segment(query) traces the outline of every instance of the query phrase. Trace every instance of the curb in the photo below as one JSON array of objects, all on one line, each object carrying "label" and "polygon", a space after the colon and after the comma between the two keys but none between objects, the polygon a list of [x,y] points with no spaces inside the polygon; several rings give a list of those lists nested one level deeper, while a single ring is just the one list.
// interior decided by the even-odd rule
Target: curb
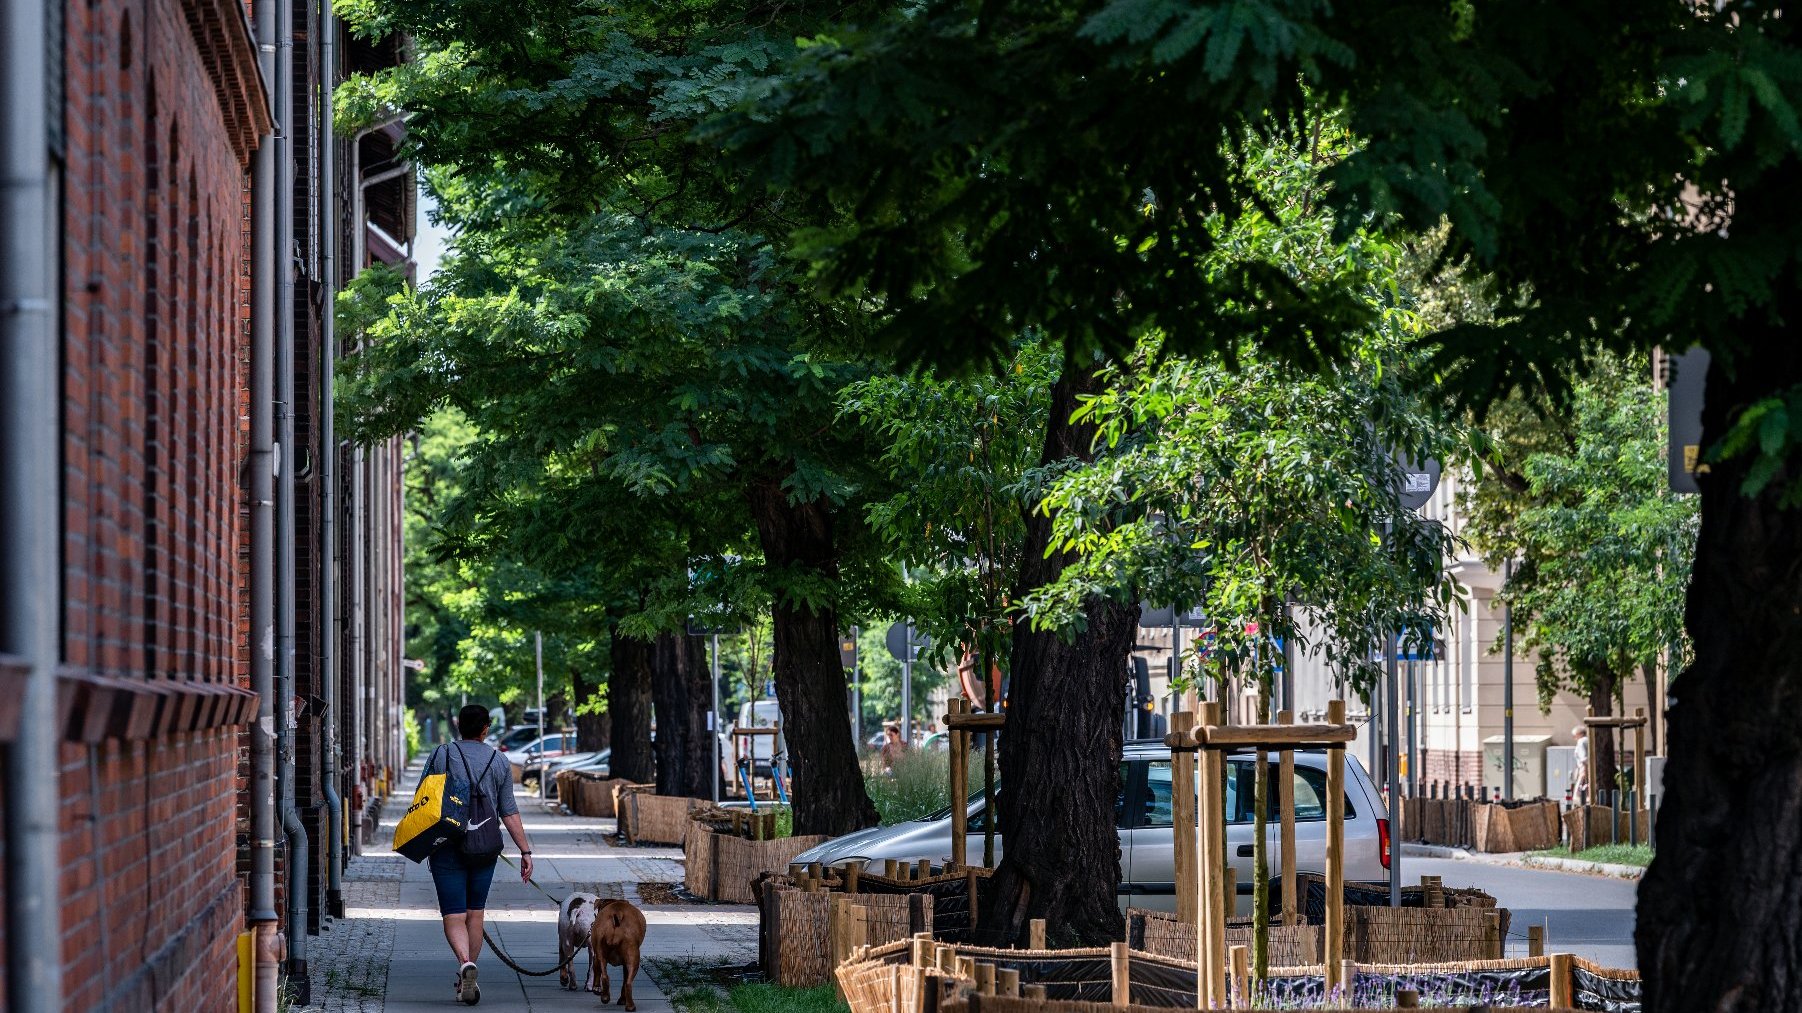
[{"label": "curb", "polygon": [[1421,844],[1402,844],[1402,857],[1416,857],[1446,859],[1512,867],[1606,876],[1611,878],[1636,879],[1642,877],[1645,871],[1644,867],[1594,862],[1546,856],[1536,856],[1525,852],[1490,854],[1474,852],[1455,847]]}]

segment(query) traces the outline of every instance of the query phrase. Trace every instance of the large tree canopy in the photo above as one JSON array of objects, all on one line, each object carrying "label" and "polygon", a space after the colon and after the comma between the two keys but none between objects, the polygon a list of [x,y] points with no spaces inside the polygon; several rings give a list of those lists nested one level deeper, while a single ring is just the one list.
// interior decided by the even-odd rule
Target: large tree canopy
[{"label": "large tree canopy", "polygon": [[1492,278],[1500,300],[1494,318],[1452,324],[1427,337],[1448,390],[1478,406],[1517,390],[1547,390],[1560,402],[1596,352],[1642,353],[1657,345],[1704,344],[1714,355],[1703,426],[1713,449],[1687,617],[1696,660],[1676,684],[1659,852],[1644,885],[1637,929],[1651,1010],[1750,1009],[1802,1001],[1791,941],[1802,935],[1802,727],[1770,719],[1802,705],[1802,665],[1791,619],[1802,603],[1802,513],[1802,347],[1786,331],[1802,309],[1802,229],[1792,182],[1802,175],[1802,59],[1794,16],[1748,0],[1702,5],[1626,0],[1570,6],[1542,0],[1505,7],[1419,2],[1191,4],[1182,0],[1079,0],[1032,4],[930,0],[878,17],[854,11],[817,36],[713,131],[785,194],[801,188],[848,210],[850,220],[796,230],[827,290],[874,296],[903,354],[964,361],[997,357],[1021,327],[1037,325],[1058,340],[1124,352],[1155,330],[1177,351],[1233,355],[1248,340],[1281,359],[1340,361],[1368,313],[1331,279],[1312,284],[1288,276],[1280,256],[1222,257],[1208,213],[1250,214],[1258,200],[1232,173],[1247,135],[1306,137],[1322,112],[1341,109],[1359,149],[1332,168],[1321,196],[1340,227],[1423,233],[1444,226],[1444,260]]}]

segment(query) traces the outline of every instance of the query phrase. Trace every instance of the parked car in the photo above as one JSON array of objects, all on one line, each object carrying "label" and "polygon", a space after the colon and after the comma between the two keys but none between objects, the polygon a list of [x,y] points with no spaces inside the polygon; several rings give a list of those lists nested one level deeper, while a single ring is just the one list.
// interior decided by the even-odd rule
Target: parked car
[{"label": "parked car", "polygon": [[544,779],[543,793],[546,798],[556,798],[555,782],[557,773],[566,770],[598,771],[604,775],[608,769],[611,753],[610,749],[596,751],[585,751],[569,753],[544,760],[530,762],[521,770],[521,784],[532,785]]},{"label": "parked car", "polygon": [[[1128,742],[1122,765],[1123,791],[1116,803],[1115,817],[1121,852],[1121,905],[1167,910],[1175,909],[1174,845],[1170,751],[1158,741]],[[795,857],[795,863],[860,861],[879,864],[888,859],[942,863],[951,857],[950,812],[948,808],[917,821],[863,830],[828,841]],[[1379,794],[1358,759],[1345,751],[1345,878],[1349,881],[1375,881],[1387,878],[1390,842],[1389,822]],[[1303,750],[1295,752],[1296,864],[1298,871],[1325,873],[1325,828],[1326,750]],[[1255,753],[1230,754],[1226,799],[1228,857],[1236,872],[1240,907],[1247,910],[1252,887],[1252,807]],[[988,803],[979,791],[968,807],[970,825],[967,860],[980,858]],[[1272,868],[1280,868],[1279,822],[1273,799],[1268,826],[1268,853]],[[1279,767],[1271,756],[1271,775],[1274,780]],[[996,853],[999,860],[1003,841],[996,839]]]},{"label": "parked car", "polygon": [[541,732],[539,726],[534,725],[517,725],[502,732],[491,733],[488,739],[489,744],[503,753],[518,749],[536,740]]}]

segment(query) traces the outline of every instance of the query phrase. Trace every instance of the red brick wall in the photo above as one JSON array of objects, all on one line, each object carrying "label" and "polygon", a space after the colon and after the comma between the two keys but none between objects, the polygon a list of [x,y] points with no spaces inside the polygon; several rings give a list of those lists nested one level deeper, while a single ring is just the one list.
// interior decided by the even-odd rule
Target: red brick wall
[{"label": "red brick wall", "polygon": [[[63,654],[71,668],[122,679],[243,684],[240,546],[245,300],[241,280],[245,176],[201,44],[190,32],[205,20],[187,9],[193,0],[88,0],[57,6],[66,16],[63,209]],[[64,744],[62,755],[65,1009],[216,1010],[235,1006],[235,937],[243,928],[241,886],[235,871],[239,729],[230,727],[165,735],[154,740]]]}]

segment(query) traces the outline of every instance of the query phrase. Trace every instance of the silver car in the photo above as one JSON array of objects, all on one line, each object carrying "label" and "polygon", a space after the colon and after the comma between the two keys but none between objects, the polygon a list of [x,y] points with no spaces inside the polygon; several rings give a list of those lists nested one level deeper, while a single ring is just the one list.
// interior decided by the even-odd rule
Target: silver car
[{"label": "silver car", "polygon": [[[1122,906],[1172,910],[1176,907],[1170,752],[1160,741],[1128,742],[1122,765],[1122,789],[1115,810],[1120,846]],[[828,841],[796,857],[795,861],[834,864],[850,860],[879,865],[886,860],[946,862],[952,851],[948,808],[918,821],[860,831]],[[1345,878],[1349,882],[1386,880],[1389,860],[1389,824],[1381,797],[1361,764],[1348,750],[1345,757]],[[1325,874],[1326,750],[1309,750],[1295,753],[1296,863],[1298,871]],[[1228,857],[1235,871],[1241,912],[1248,911],[1252,889],[1254,752],[1229,754],[1226,801]],[[986,800],[980,796],[970,801],[967,857],[972,863],[981,859]],[[1280,870],[1280,829],[1274,805],[1267,824],[1269,861],[1273,878]],[[1269,758],[1273,783],[1277,775],[1275,754]],[[1003,843],[997,838],[997,860]]]}]

